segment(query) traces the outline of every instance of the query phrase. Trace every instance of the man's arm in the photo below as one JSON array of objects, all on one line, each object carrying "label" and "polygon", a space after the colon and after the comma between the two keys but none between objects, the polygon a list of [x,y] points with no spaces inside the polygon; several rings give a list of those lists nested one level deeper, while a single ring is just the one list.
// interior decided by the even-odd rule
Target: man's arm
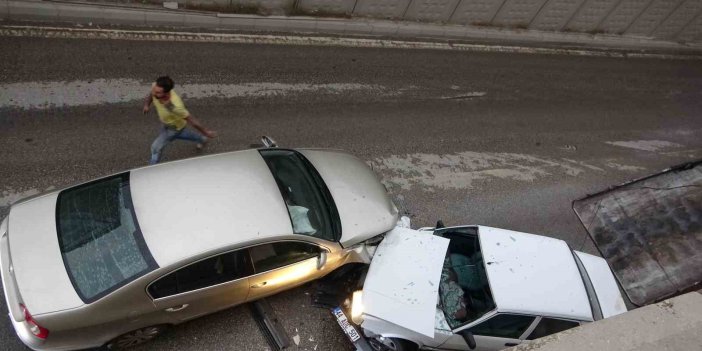
[{"label": "man's arm", "polygon": [[189,124],[199,131],[204,135],[209,138],[213,138],[217,136],[216,132],[211,130],[206,129],[203,125],[200,124],[198,120],[193,117],[192,115],[188,115],[185,119]]},{"label": "man's arm", "polygon": [[143,112],[144,114],[148,113],[149,110],[152,103],[152,94],[150,91],[145,98],[143,108]]}]

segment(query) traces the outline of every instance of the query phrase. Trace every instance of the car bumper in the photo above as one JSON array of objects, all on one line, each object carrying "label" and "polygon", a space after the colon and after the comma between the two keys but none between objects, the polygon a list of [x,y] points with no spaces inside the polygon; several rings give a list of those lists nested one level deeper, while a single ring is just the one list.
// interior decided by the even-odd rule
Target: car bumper
[{"label": "car bumper", "polygon": [[16,333],[22,342],[28,347],[33,350],[40,351],[47,350],[41,347],[44,344],[44,340],[36,338],[30,331],[26,325],[25,321],[19,322],[15,321],[11,314],[7,314],[10,320]]}]

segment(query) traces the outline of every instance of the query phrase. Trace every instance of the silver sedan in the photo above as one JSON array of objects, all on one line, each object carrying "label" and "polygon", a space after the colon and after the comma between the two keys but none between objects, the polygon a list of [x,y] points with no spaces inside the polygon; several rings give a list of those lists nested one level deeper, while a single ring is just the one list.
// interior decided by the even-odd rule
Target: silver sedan
[{"label": "silver sedan", "polygon": [[206,156],[136,169],[15,203],[0,227],[0,250],[2,281],[12,324],[21,340],[34,350],[60,350],[107,346],[118,348],[151,339],[166,327],[233,306],[265,297],[321,277],[347,263],[368,261],[370,256],[363,243],[392,229],[397,222],[398,212],[381,183],[364,162],[344,152],[328,150],[266,148]]}]

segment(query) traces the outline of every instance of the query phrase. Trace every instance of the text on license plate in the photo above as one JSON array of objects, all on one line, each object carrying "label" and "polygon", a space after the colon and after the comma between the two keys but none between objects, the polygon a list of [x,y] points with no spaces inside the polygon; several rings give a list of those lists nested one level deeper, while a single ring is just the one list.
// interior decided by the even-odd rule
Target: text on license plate
[{"label": "text on license plate", "polygon": [[331,310],[337,319],[337,321],[346,334],[350,339],[353,343],[354,342],[361,338],[356,330],[349,322],[347,318],[343,312],[340,307],[338,307]]}]

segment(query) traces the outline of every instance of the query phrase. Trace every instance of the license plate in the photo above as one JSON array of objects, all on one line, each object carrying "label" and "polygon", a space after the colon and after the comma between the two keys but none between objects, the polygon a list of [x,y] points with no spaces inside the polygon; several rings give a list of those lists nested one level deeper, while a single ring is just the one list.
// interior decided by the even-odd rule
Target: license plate
[{"label": "license plate", "polygon": [[342,329],[353,343],[360,339],[360,336],[356,329],[349,322],[343,311],[342,311],[340,307],[335,307],[332,311]]}]

